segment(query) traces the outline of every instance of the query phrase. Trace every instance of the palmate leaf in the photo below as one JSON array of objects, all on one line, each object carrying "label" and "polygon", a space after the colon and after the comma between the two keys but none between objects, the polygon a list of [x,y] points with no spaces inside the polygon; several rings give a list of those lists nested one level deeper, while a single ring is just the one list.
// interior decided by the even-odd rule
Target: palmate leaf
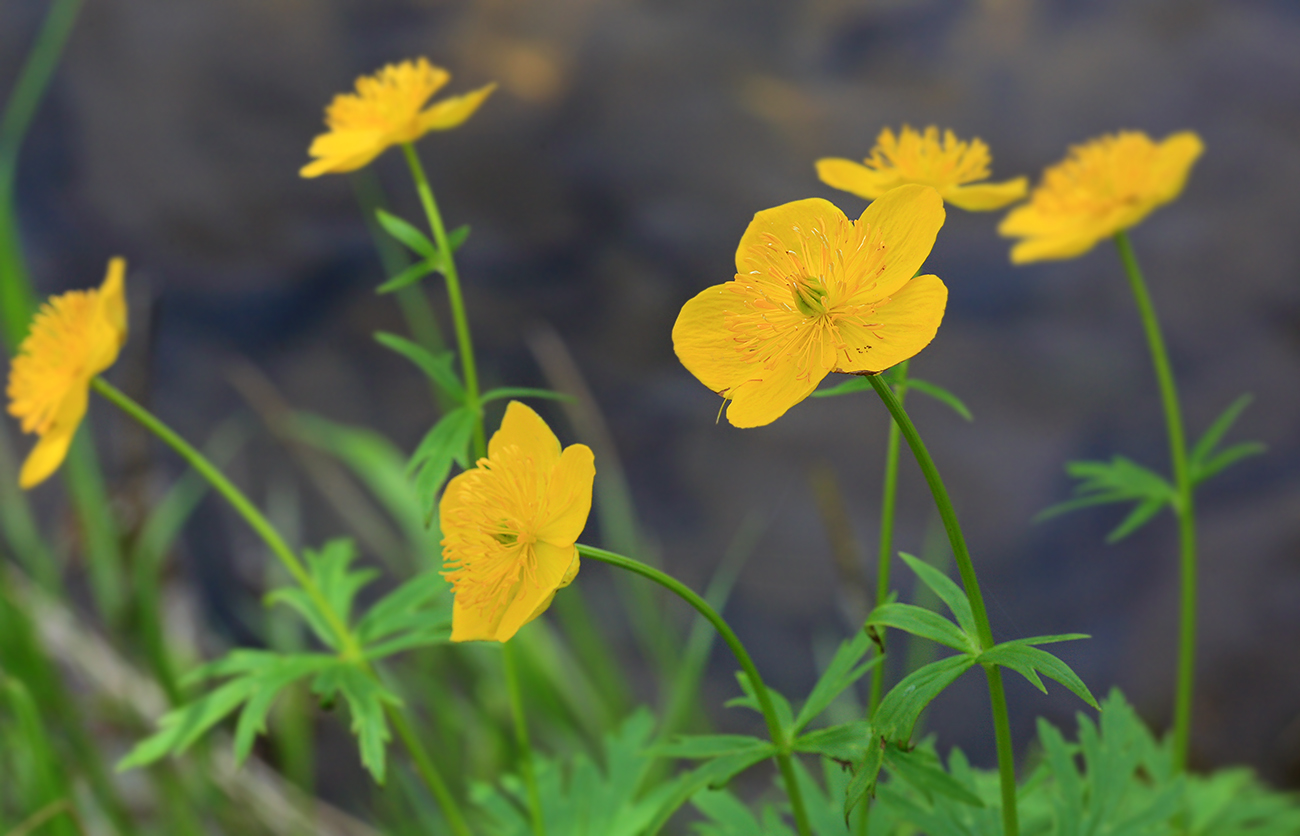
[{"label": "palmate leaf", "polygon": [[414,252],[425,259],[438,263],[440,258],[437,248],[433,242],[422,232],[405,220],[382,209],[376,209],[376,218],[380,225],[388,234]]},{"label": "palmate leaf", "polygon": [[1134,532],[1166,506],[1176,506],[1178,494],[1173,485],[1162,476],[1122,456],[1114,456],[1110,462],[1094,461],[1075,461],[1067,464],[1067,474],[1081,481],[1075,488],[1076,498],[1048,508],[1038,514],[1034,521],[1042,521],[1076,509],[1103,504],[1135,502],[1135,506],[1125,520],[1107,536],[1107,542],[1114,543]]},{"label": "palmate leaf", "polygon": [[912,570],[923,583],[943,601],[955,617],[962,631],[975,640],[975,646],[978,647],[978,633],[970,603],[964,592],[951,578],[935,567],[905,552],[900,552],[899,556]]},{"label": "palmate leaf", "polygon": [[[724,703],[724,707],[745,707],[762,714],[762,709],[757,698],[757,694],[747,674],[742,671],[737,671],[735,676],[745,696],[733,698]],[[789,701],[781,694],[770,687],[765,687],[769,696],[783,733],[788,736],[792,736],[794,723],[792,710]]]},{"label": "palmate leaf", "polygon": [[853,763],[863,760],[866,756],[868,748],[879,745],[881,739],[874,732],[870,722],[861,720],[822,729],[799,736],[793,743],[793,750],[810,754],[819,754],[841,763]]},{"label": "palmate leaf", "polygon": [[[944,404],[965,420],[972,421],[973,416],[969,409],[960,399],[947,389],[930,382],[916,378],[911,378],[903,383],[903,391],[914,389]],[[867,376],[857,375],[841,383],[831,387],[814,391],[811,396],[820,398],[841,396],[872,389],[872,385]],[[892,369],[885,373],[887,382],[892,386],[898,386],[892,374]]]},{"label": "palmate leaf", "polygon": [[979,643],[977,638],[968,634],[950,620],[932,611],[910,604],[890,603],[874,608],[866,622],[870,626],[881,626],[899,629],[953,648],[963,652],[975,652],[979,650]]},{"label": "palmate leaf", "polygon": [[438,271],[439,267],[436,261],[425,258],[417,261],[404,269],[399,273],[377,287],[375,292],[379,294],[387,294],[416,283],[426,276]]},{"label": "palmate leaf", "polygon": [[1244,394],[1231,404],[1210,426],[1190,451],[1188,464],[1192,483],[1197,485],[1220,472],[1229,466],[1245,458],[1264,453],[1267,447],[1259,442],[1242,442],[1221,450],[1216,449],[1232,426],[1253,400],[1253,395]]},{"label": "palmate leaf", "polygon": [[469,445],[476,421],[475,413],[467,407],[460,407],[444,415],[426,435],[411,457],[408,467],[408,473],[416,473],[415,488],[425,514],[426,524],[431,520],[437,508],[437,498],[454,462],[463,468],[468,465]]},{"label": "palmate leaf", "polygon": [[[534,769],[541,795],[546,832],[576,836],[638,836],[653,833],[679,808],[701,785],[687,789],[688,774],[645,790],[640,789],[654,758],[645,749],[654,732],[654,716],[643,707],[632,714],[618,729],[606,735],[602,748],[602,768],[583,752],[565,762],[535,756]],[[498,787],[476,783],[469,794],[483,816],[483,829],[475,831],[493,836],[528,836],[534,832],[527,813],[526,791],[516,776],[507,776]]]},{"label": "palmate leaf", "polygon": [[919,747],[910,750],[901,748],[896,745],[890,745],[885,748],[884,762],[889,771],[917,789],[928,800],[933,800],[935,796],[945,796],[966,805],[984,807],[984,802],[977,794],[944,770],[942,763],[932,751]]},{"label": "palmate leaf", "polygon": [[[304,557],[309,576],[318,588],[328,607],[346,626],[350,620],[353,601],[358,591],[372,581],[378,573],[372,569],[353,570],[350,566],[357,556],[355,547],[351,540],[340,538],[329,542],[319,551],[304,549]],[[284,603],[298,612],[321,641],[334,650],[341,651],[340,638],[331,624],[330,616],[323,612],[317,601],[302,588],[295,586],[276,589],[266,595],[267,604]]]},{"label": "palmate leaf", "polygon": [[452,600],[447,582],[438,571],[426,571],[410,579],[374,604],[356,624],[355,631],[367,658],[373,661],[403,651],[450,641]]},{"label": "palmate leaf", "polygon": [[384,784],[386,776],[386,745],[392,739],[385,714],[385,705],[402,706],[402,701],[384,686],[370,673],[353,664],[340,662],[322,670],[313,681],[311,691],[327,703],[342,695],[351,716],[351,730],[358,740],[362,763],[378,784]]},{"label": "palmate leaf", "polygon": [[960,654],[928,664],[905,677],[885,695],[873,716],[873,724],[880,735],[890,741],[907,743],[917,719],[928,704],[950,684],[976,663],[974,654]]}]

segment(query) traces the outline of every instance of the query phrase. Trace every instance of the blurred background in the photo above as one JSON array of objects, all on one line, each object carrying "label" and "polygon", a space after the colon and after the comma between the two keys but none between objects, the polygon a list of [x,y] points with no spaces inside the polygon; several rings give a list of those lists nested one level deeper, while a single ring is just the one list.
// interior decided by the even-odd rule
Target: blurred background
[{"label": "blurred background", "polygon": [[[331,96],[386,63],[422,55],[452,71],[452,94],[496,80],[501,87],[462,129],[428,136],[418,145],[449,224],[473,227],[458,257],[486,384],[585,387],[596,411],[539,406],[565,442],[592,441],[603,480],[619,455],[636,514],[636,548],[697,589],[707,584],[730,546],[747,557],[726,613],[775,688],[806,694],[823,651],[852,630],[871,592],[887,415],[871,393],[802,403],[770,427],[742,431],[715,420],[720,401],[675,360],[669,334],[680,305],[701,289],[731,278],[735,245],[754,212],[789,200],[822,195],[856,217],[865,202],[820,185],[812,165],[819,156],[866,157],[881,127],[939,125],[990,144],[995,180],[1037,175],[1076,142],[1119,129],[1199,132],[1207,147],[1179,201],[1158,210],[1132,234],[1167,333],[1192,438],[1243,391],[1256,396],[1229,440],[1260,439],[1270,450],[1228,471],[1201,490],[1202,632],[1192,757],[1198,767],[1247,762],[1280,786],[1300,786],[1300,314],[1300,7],[1291,0],[974,0],[970,2],[786,0],[88,0],[21,153],[16,190],[24,247],[41,295],[99,283],[108,255],[129,258],[133,336],[111,377],[193,441],[206,440],[227,418],[289,407],[382,432],[408,453],[440,414],[417,370],[371,340],[374,330],[405,331],[395,299],[372,292],[386,276],[356,198],[383,192],[396,213],[418,219],[418,205],[399,154],[387,153],[364,176],[297,177]],[[922,395],[909,402],[960,511],[999,638],[1077,631],[1094,636],[1059,651],[1098,695],[1117,685],[1158,729],[1170,719],[1177,615],[1176,531],[1167,513],[1115,546],[1103,541],[1126,511],[1108,506],[1034,524],[1035,513],[1070,496],[1065,461],[1122,454],[1161,472],[1168,468],[1164,424],[1140,327],[1116,252],[1106,243],[1079,260],[1013,267],[995,228],[1000,216],[951,209],[928,266],[950,286],[951,300],[937,340],[913,361],[912,374],[952,389],[975,414],[970,424]],[[167,583],[204,647],[260,643],[267,560],[240,523],[210,500],[189,521]],[[350,530],[282,441],[258,422],[230,470],[260,501],[291,510],[301,542],[315,544]],[[182,472],[180,464],[99,402],[92,407],[116,508],[129,519]],[[984,684],[970,675],[935,702],[929,728],[985,766],[993,763]],[[579,577],[602,630],[635,674],[644,663],[607,568],[592,564]],[[9,0],[0,5],[0,89],[10,89],[48,3]],[[1008,688],[1017,744],[1028,744],[1037,714],[1072,729],[1080,702],[1055,684],[1045,697],[1017,678]],[[913,461],[903,456],[897,548],[921,553],[933,524],[930,499]],[[733,661],[716,650],[702,692],[711,707],[734,695]],[[52,483],[34,495],[46,530],[68,522],[61,488]],[[757,729],[755,717],[717,708],[712,721],[723,730]],[[441,287],[424,285],[449,334]],[[595,522],[584,541],[614,545]],[[655,699],[647,674],[637,696]]]}]

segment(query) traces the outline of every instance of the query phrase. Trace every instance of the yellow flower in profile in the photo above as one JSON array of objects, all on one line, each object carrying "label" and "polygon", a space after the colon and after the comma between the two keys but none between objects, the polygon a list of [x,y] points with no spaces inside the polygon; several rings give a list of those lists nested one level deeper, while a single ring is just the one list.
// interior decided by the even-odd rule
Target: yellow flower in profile
[{"label": "yellow flower in profile", "polygon": [[1188,131],[1176,133],[1157,143],[1143,132],[1123,131],[1073,146],[1065,160],[1047,169],[1028,203],[1011,211],[998,227],[1001,236],[1026,239],[1013,246],[1010,259],[1017,264],[1049,259],[1067,259],[1087,253],[1098,241],[1140,223],[1154,208],[1174,200],[1182,191],[1193,164],[1204,149],[1198,134]]},{"label": "yellow flower in profile", "polygon": [[915,355],[934,338],[946,307],[947,287],[934,275],[915,276],[930,252],[945,216],[943,202],[936,189],[910,184],[891,191],[870,204],[857,221],[850,221],[835,205],[819,198],[800,200],[756,213],[737,249],[735,280],[707,288],[684,305],[673,328],[674,349],[682,364],[704,384],[731,401],[726,417],[738,428],[769,424],[810,394],[830,371],[873,375]]},{"label": "yellow flower in profile", "polygon": [[12,361],[7,389],[9,413],[20,420],[22,432],[39,434],[39,439],[20,470],[19,485],[28,490],[48,478],[61,464],[88,406],[89,388],[92,379],[114,363],[127,335],[127,311],[124,290],[125,260],[117,256],[109,261],[106,277],[99,289],[72,291],[53,297],[37,311],[28,333]]},{"label": "yellow flower in profile", "polygon": [[977,138],[968,142],[959,140],[951,130],[945,130],[941,143],[937,126],[929,126],[921,133],[905,125],[897,136],[888,127],[882,130],[870,155],[862,164],[844,158],[825,158],[817,161],[816,166],[820,179],[829,186],[872,200],[899,186],[912,183],[933,186],[947,203],[968,211],[983,211],[999,209],[1025,197],[1029,181],[1023,177],[1000,183],[977,182],[987,180],[991,158],[987,145]]},{"label": "yellow flower in profile", "polygon": [[444,574],[454,590],[452,641],[486,640],[504,642],[547,609],[557,590],[568,585],[579,571],[579,558],[575,543],[584,528],[590,510],[595,471],[592,450],[579,443],[563,449],[553,432],[533,410],[518,401],[511,401],[499,429],[488,442],[488,456],[450,481],[440,502]]},{"label": "yellow flower in profile", "polygon": [[451,77],[447,71],[422,59],[386,66],[373,76],[362,76],[356,82],[356,93],[338,94],[326,110],[326,122],[329,132],[316,136],[309,149],[309,154],[316,159],[301,169],[301,176],[311,178],[327,173],[344,173],[362,168],[392,145],[414,142],[427,132],[455,128],[468,119],[496,87],[495,82],[463,95],[444,99],[424,109],[425,104]]}]

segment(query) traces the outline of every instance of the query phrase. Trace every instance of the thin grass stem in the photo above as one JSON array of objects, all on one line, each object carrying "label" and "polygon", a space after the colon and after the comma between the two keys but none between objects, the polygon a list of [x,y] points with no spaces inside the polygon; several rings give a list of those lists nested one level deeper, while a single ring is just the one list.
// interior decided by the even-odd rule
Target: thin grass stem
[{"label": "thin grass stem", "polygon": [[532,750],[526,715],[524,709],[518,671],[518,664],[513,647],[508,641],[502,645],[505,676],[512,717],[515,729],[516,741],[520,751],[520,765],[525,784],[534,836],[545,836],[546,832],[540,793],[534,768]]},{"label": "thin grass stem", "polygon": [[[897,423],[891,419],[888,435],[882,493],[876,591],[876,606],[884,606],[890,592],[897,485],[901,435]],[[873,715],[882,698],[884,681],[884,663],[873,668],[869,694],[869,717]],[[905,360],[895,367],[894,390],[901,405],[905,399],[909,361]],[[882,654],[886,645],[886,630],[882,625],[877,628]]]}]

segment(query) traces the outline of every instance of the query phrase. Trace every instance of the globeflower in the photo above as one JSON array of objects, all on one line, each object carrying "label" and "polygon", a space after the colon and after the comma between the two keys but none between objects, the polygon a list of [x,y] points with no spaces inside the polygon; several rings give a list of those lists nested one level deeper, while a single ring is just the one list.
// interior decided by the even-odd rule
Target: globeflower
[{"label": "globeflower", "polygon": [[109,261],[106,277],[99,289],[72,291],[52,297],[36,312],[29,331],[12,360],[7,389],[9,414],[20,420],[22,432],[38,434],[39,439],[22,466],[19,477],[20,488],[29,489],[43,482],[59,467],[86,412],[91,380],[114,363],[127,336],[127,310],[124,292],[125,260],[116,256]]},{"label": "globeflower", "polygon": [[1049,259],[1066,259],[1084,254],[1100,241],[1141,222],[1155,208],[1173,200],[1181,193],[1193,164],[1204,149],[1198,134],[1188,131],[1176,133],[1157,143],[1143,132],[1123,131],[1073,146],[1065,160],[1047,169],[1028,203],[1011,211],[998,227],[1001,236],[1024,239],[1011,248],[1011,261],[1017,264]]},{"label": "globeflower", "polygon": [[945,215],[939,192],[929,186],[907,185],[888,192],[868,206],[857,221],[850,221],[836,206],[820,198],[799,200],[757,213],[743,235],[736,254],[736,275],[732,281],[707,288],[684,305],[673,328],[674,349],[682,364],[704,384],[730,401],[727,418],[737,428],[769,424],[810,394],[830,371],[874,375],[916,354],[934,338],[946,307],[947,289],[936,275],[915,275],[930,252]]},{"label": "globeflower", "polygon": [[504,642],[547,609],[557,590],[570,584],[580,568],[576,541],[584,527],[590,510],[595,469],[592,451],[580,443],[563,449],[546,423],[528,406],[512,400],[499,429],[488,442],[488,456],[450,481],[440,502],[444,574],[454,590],[452,641],[486,640]]},{"label": "globeflower", "polygon": [[463,95],[444,99],[424,109],[425,102],[451,78],[447,71],[422,58],[386,66],[373,76],[361,76],[356,82],[356,93],[337,94],[326,110],[326,121],[329,131],[316,137],[309,148],[309,154],[316,159],[301,169],[301,176],[311,178],[327,173],[344,173],[362,168],[391,146],[413,142],[428,132],[455,128],[468,119],[496,87],[495,82]]},{"label": "globeflower", "polygon": [[815,162],[819,178],[828,185],[872,200],[899,186],[911,183],[933,186],[947,203],[968,211],[985,211],[998,209],[1025,197],[1028,181],[1023,177],[1000,183],[976,182],[988,179],[991,158],[987,145],[977,138],[968,142],[959,140],[951,130],[945,130],[941,143],[937,126],[927,127],[923,134],[905,125],[897,136],[888,127],[882,130],[870,155],[862,164],[844,158],[824,158]]}]

